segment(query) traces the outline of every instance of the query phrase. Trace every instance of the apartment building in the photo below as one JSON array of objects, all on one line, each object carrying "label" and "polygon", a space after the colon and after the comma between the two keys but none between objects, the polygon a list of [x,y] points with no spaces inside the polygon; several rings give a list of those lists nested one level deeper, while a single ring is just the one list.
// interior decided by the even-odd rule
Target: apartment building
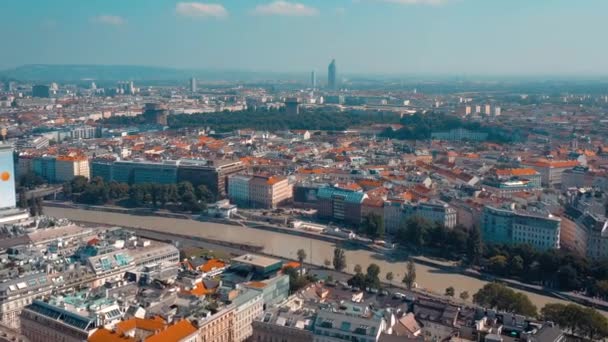
[{"label": "apartment building", "polygon": [[264,313],[263,312],[264,304],[262,291],[250,288],[236,297],[233,301],[233,305],[235,306],[234,315],[234,325],[233,341],[237,342],[241,342],[245,341],[252,336],[253,331],[252,326],[253,321]]},{"label": "apartment building", "polygon": [[180,160],[177,176],[178,182],[187,181],[191,183],[195,186],[204,185],[218,198],[225,198],[227,194],[228,177],[232,175],[244,172],[246,168],[244,164],[239,160],[219,160],[207,160],[203,161],[189,160]]},{"label": "apartment building", "polygon": [[88,157],[80,155],[82,156],[60,156],[56,157],[55,166],[55,178],[57,182],[64,182],[71,181],[74,177],[79,176],[86,177],[88,180],[90,177],[90,170]]},{"label": "apartment building", "polygon": [[234,306],[230,305],[204,320],[199,322],[198,341],[203,342],[228,342],[237,341],[234,339],[235,327],[234,328],[235,321],[235,310]]},{"label": "apartment building", "polygon": [[532,161],[526,161],[522,163],[522,164],[527,166],[536,170],[540,173],[541,177],[541,182],[542,186],[547,187],[552,187],[561,186],[562,182],[562,176],[564,171],[571,169],[579,165],[579,161],[569,160],[555,160],[539,159]]},{"label": "apartment building", "polygon": [[482,236],[485,241],[491,243],[516,244],[528,244],[539,250],[543,250],[556,249],[560,248],[560,231],[561,219],[543,210],[534,211],[530,210],[525,211],[512,208],[505,209],[486,206],[483,211],[481,223],[482,227]]},{"label": "apartment building", "polygon": [[268,209],[275,208],[284,203],[291,201],[293,197],[293,188],[286,177],[278,176],[271,176],[257,175],[249,176],[233,175],[229,177],[228,195],[232,202],[244,206],[254,208],[266,208]]}]

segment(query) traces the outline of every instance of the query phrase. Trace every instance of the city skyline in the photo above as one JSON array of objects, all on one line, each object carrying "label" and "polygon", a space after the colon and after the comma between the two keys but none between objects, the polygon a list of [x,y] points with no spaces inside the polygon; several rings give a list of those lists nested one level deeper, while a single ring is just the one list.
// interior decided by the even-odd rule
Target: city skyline
[{"label": "city skyline", "polygon": [[597,0],[585,0],[575,4],[563,0],[533,2],[520,0],[491,2],[476,0],[399,0],[321,1],[317,0],[240,2],[229,0],[210,2],[133,2],[111,1],[75,5],[73,0],[54,1],[53,6],[25,1],[7,1],[0,12],[0,29],[11,36],[13,42],[0,63],[0,69],[8,69],[24,64],[71,64],[144,65],[217,70],[229,69],[282,72],[303,72],[323,69],[332,58],[338,59],[345,74],[421,73],[459,75],[473,74],[486,75],[589,75],[608,74],[608,68],[601,58],[607,51],[599,42],[606,27],[600,15],[608,4]]}]

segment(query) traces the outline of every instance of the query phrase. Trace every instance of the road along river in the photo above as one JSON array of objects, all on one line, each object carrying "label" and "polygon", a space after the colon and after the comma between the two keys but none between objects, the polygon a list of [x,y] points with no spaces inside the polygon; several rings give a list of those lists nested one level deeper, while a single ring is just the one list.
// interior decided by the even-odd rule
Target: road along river
[{"label": "road along river", "polygon": [[[306,262],[317,265],[322,266],[326,259],[331,260],[335,246],[333,243],[305,237],[245,227],[183,219],[169,218],[154,216],[144,216],[98,211],[52,207],[46,206],[44,210],[46,215],[57,217],[64,217],[74,221],[85,222],[93,224],[110,225],[139,228],[171,234],[177,234],[262,247],[264,253],[288,259],[297,259],[296,254],[298,249],[304,249],[307,254]],[[443,295],[446,288],[450,286],[454,287],[457,295],[463,291],[468,291],[471,296],[487,283],[480,279],[418,263],[416,266],[418,287]],[[348,272],[352,272],[356,264],[362,265],[363,271],[371,262],[379,265],[382,271],[381,280],[388,271],[393,272],[396,283],[403,277],[406,266],[403,260],[388,260],[372,250],[354,249],[346,249],[346,258],[348,266]],[[525,293],[539,309],[547,303],[566,302],[555,298],[516,289],[516,291]]]}]

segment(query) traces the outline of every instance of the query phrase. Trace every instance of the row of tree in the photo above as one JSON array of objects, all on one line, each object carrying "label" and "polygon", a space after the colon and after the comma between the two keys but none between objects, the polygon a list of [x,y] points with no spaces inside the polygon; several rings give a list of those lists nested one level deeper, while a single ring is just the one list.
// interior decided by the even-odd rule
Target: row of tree
[{"label": "row of tree", "polygon": [[[356,110],[344,112],[333,109],[323,108],[312,110],[307,110],[305,115],[287,113],[284,109],[272,109],[251,107],[245,110],[227,113],[223,112],[211,113],[203,113],[188,115],[172,115],[168,117],[168,123],[171,128],[208,127],[220,132],[224,132],[247,128],[251,129],[272,131],[294,129],[317,130],[344,130],[348,127],[378,123],[399,123],[399,115],[394,113],[381,113]],[[102,123],[113,125],[130,125],[143,123],[143,117],[114,117],[106,119]]]},{"label": "row of tree", "polygon": [[452,229],[447,228],[439,223],[433,223],[419,216],[414,215],[410,217],[401,224],[396,233],[395,238],[399,244],[420,247],[425,247],[435,249],[443,257],[455,259],[461,259],[464,255],[470,264],[479,264],[483,253],[483,247],[481,235],[476,228],[467,229],[464,226],[458,225]]},{"label": "row of tree", "polygon": [[135,184],[131,185],[114,181],[106,182],[100,177],[96,177],[90,180],[81,176],[77,176],[72,181],[64,183],[63,188],[64,194],[70,198],[75,202],[80,203],[96,205],[100,205],[110,203],[124,203],[134,207],[150,205],[154,207],[160,207],[164,208],[170,205],[179,210],[195,212],[199,212],[205,209],[206,205],[214,200],[214,196],[203,184],[195,188],[190,182],[181,182],[177,184],[163,184],[151,183]]},{"label": "row of tree", "polygon": [[551,321],[559,325],[559,327],[566,330],[573,335],[586,338],[592,341],[600,340],[608,336],[608,320],[600,313],[592,308],[588,308],[573,304],[546,304],[541,310],[541,316],[544,320]]}]

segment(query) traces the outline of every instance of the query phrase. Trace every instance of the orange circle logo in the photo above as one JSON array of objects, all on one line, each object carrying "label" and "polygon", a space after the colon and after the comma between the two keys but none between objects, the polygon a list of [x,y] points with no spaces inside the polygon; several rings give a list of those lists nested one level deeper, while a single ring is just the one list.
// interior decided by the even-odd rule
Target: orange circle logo
[{"label": "orange circle logo", "polygon": [[1,176],[0,177],[2,181],[7,181],[10,179],[10,175],[9,172],[2,172]]}]

